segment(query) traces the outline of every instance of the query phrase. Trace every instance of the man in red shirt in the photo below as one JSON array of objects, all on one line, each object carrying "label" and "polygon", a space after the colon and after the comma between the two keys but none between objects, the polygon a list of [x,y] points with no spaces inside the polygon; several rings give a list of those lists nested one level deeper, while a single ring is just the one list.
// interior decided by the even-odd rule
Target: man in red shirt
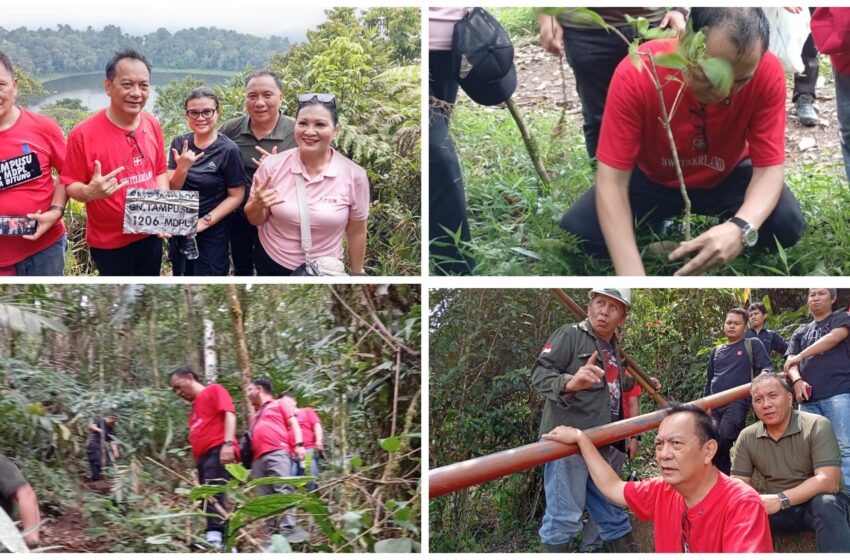
[{"label": "man in red shirt", "polygon": [[[735,73],[730,93],[717,90],[700,69],[681,71],[658,67],[667,110],[673,107],[682,79],[685,86],[670,124],[693,213],[718,217],[722,222],[690,241],[684,242],[668,256],[671,261],[696,253],[676,274],[695,274],[731,261],[745,248],[758,244],[769,249],[796,244],[806,227],[799,203],[783,181],[786,86],[781,62],[767,50],[769,27],[761,8],[694,8],[690,15],[694,30],[704,30],[707,56],[727,59]],[[627,57],[617,68],[609,89],[597,155],[599,165],[595,185],[577,200],[562,218],[561,227],[580,238],[586,250],[601,256],[610,255],[617,275],[645,275],[632,223],[647,218],[651,224],[661,224],[665,218],[682,214],[683,202],[666,130],[661,123],[661,104],[648,70],[639,71]],[[661,40],[644,43],[639,50],[656,54],[676,51],[678,40]]]},{"label": "man in red shirt", "polygon": [[638,482],[623,482],[600,454],[587,435],[574,428],[559,426],[542,437],[563,443],[578,445],[594,482],[607,499],[624,506],[628,505],[639,519],[654,521],[655,553],[774,552],[768,519],[759,495],[753,488],[718,471],[712,462],[717,449],[717,433],[710,416],[696,406],[676,404],[669,407],[667,415],[660,425],[655,442],[656,456],[661,472],[660,477]]},{"label": "man in red shirt", "polygon": [[[305,456],[305,445],[294,407],[283,399],[274,400],[270,379],[256,379],[248,386],[247,395],[256,411],[252,419],[250,428],[253,456],[251,472],[252,478],[271,477],[287,478],[291,476],[292,464]],[[291,511],[279,517],[267,518],[267,525],[270,535],[279,531],[290,542],[301,542],[309,536],[306,532],[297,528],[294,516]],[[294,487],[287,485],[276,484],[259,486],[257,492],[261,495],[294,493]]]},{"label": "man in red shirt", "polygon": [[[189,426],[189,440],[196,463],[201,484],[224,484],[231,478],[224,465],[237,462],[239,458],[238,448],[235,444],[236,416],[232,398],[224,387],[218,384],[203,385],[190,367],[183,367],[172,372],[169,377],[169,383],[176,394],[193,405],[188,418]],[[222,548],[224,527],[223,519],[215,514],[220,513],[208,500],[204,507],[204,511],[215,515],[207,517],[206,540],[218,550]],[[226,505],[224,493],[214,496],[222,510]]]},{"label": "man in red shirt", "polygon": [[[282,400],[286,402],[295,409],[297,420],[301,429],[306,454],[303,460],[293,461],[291,476],[306,476],[305,464],[309,464],[309,476],[319,477],[319,458],[324,454],[323,431],[321,421],[312,407],[298,408],[297,401],[294,395],[288,392],[282,396]],[[318,487],[314,481],[305,486],[311,491]]]},{"label": "man in red shirt", "polygon": [[59,276],[63,274],[65,252],[67,245],[63,218],[67,197],[64,188],[52,179],[51,168],[61,171],[65,160],[65,142],[61,129],[54,121],[15,105],[17,93],[17,81],[12,61],[0,50],[0,215],[31,218],[37,222],[35,234],[27,235],[13,234],[2,238],[0,245],[0,276]]},{"label": "man in red shirt", "polygon": [[156,117],[142,111],[150,93],[150,66],[144,56],[134,50],[126,50],[115,54],[106,65],[105,90],[110,99],[109,106],[76,126],[69,135],[66,160],[60,178],[69,196],[86,204],[86,237],[94,263],[102,276],[159,276],[162,256],[162,241],[156,235],[123,233],[126,187],[135,188],[169,190],[163,134]]}]

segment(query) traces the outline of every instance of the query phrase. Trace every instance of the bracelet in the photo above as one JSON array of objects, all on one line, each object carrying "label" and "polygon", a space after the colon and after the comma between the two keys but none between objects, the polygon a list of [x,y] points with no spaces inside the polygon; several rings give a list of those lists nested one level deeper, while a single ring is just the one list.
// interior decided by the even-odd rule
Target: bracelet
[{"label": "bracelet", "polygon": [[60,212],[60,216],[64,217],[65,211],[66,210],[65,206],[59,205],[52,205],[47,209],[47,213],[53,210],[59,210]]},{"label": "bracelet", "polygon": [[803,381],[802,377],[798,378],[792,382],[792,386],[793,386],[799,381]]}]

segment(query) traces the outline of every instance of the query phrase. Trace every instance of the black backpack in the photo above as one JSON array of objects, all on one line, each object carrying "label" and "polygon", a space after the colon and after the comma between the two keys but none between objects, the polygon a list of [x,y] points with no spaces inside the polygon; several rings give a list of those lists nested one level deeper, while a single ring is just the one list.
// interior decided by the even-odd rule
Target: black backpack
[{"label": "black backpack", "polygon": [[252,434],[253,429],[256,425],[261,417],[266,407],[272,400],[262,406],[256,418],[250,428],[244,432],[240,438],[240,453],[243,466],[247,469],[251,469],[253,461]]}]

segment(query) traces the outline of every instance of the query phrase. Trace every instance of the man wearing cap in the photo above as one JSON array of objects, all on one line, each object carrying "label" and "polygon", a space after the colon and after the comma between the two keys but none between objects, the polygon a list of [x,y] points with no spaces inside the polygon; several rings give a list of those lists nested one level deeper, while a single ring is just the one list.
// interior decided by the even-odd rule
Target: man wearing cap
[{"label": "man wearing cap", "polygon": [[[673,157],[667,132],[660,118],[662,105],[647,68],[637,69],[628,57],[619,65],[610,84],[597,151],[598,167],[595,185],[574,203],[561,220],[561,227],[580,238],[584,249],[601,257],[610,255],[618,275],[645,275],[634,229],[634,220],[660,226],[666,218],[682,214],[684,203],[680,192],[679,171],[683,178],[694,213],[719,218],[721,222],[689,241],[683,241],[668,257],[672,262],[693,255],[675,274],[681,275],[697,274],[735,259],[740,252],[757,244],[768,249],[792,246],[801,239],[806,224],[798,201],[784,183],[785,137],[785,75],[778,58],[768,51],[769,26],[761,8],[692,8],[690,17],[694,30],[704,31],[706,56],[724,59],[732,69],[732,85],[727,91],[708,79],[701,68],[680,70],[657,67],[666,109],[678,106],[670,124],[678,158]],[[644,42],[638,50],[656,55],[675,52],[680,43],[675,39]],[[685,83],[680,97],[678,90],[678,80]],[[639,58],[645,66],[649,64],[645,57]]]},{"label": "man wearing cap", "polygon": [[573,427],[558,426],[542,438],[578,446],[594,481],[606,498],[617,504],[629,506],[638,519],[653,522],[654,553],[675,553],[774,552],[766,511],[758,493],[742,482],[726,476],[715,467],[712,461],[717,448],[717,433],[714,423],[706,412],[692,404],[670,403],[655,438],[655,452],[660,476],[644,480],[624,482],[608,465],[585,432]]},{"label": "man wearing cap", "polygon": [[732,471],[732,475],[748,483],[756,470],[763,478],[766,492],[760,496],[768,514],[772,532],[794,533],[804,530],[815,531],[818,552],[850,552],[850,501],[840,470],[841,463],[838,445],[830,421],[820,415],[794,410],[791,389],[784,375],[766,372],[759,375],[752,381],[751,392],[753,408],[759,421],[745,428],[738,437]]},{"label": "man wearing cap", "polygon": [[837,297],[837,289],[813,288],[808,291],[808,308],[814,320],[796,329],[789,343],[785,369],[801,411],[822,415],[831,421],[841,451],[841,468],[845,484],[850,482],[850,405],[850,314],[843,309],[833,313],[832,309]]},{"label": "man wearing cap", "polygon": [[[631,297],[630,289],[599,288],[591,290],[586,319],[580,323],[563,325],[550,336],[533,366],[532,384],[545,401],[539,434],[544,435],[561,424],[587,429],[622,419],[624,414],[623,392],[634,387],[634,379],[626,373],[620,357],[615,332],[625,321]],[[542,552],[569,552],[571,540],[582,530],[581,517],[585,506],[594,520],[609,552],[638,552],[628,517],[622,506],[606,500],[589,475],[586,463],[579,454],[544,464],[544,485],[546,508],[539,532]],[[608,454],[607,446],[601,452]],[[653,379],[657,388],[661,385]]]}]

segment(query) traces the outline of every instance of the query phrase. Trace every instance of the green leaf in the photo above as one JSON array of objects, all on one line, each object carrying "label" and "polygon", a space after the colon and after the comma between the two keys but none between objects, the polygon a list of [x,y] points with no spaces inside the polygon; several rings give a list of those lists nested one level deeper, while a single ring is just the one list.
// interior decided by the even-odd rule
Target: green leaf
[{"label": "green leaf", "polygon": [[310,476],[306,476],[302,477],[263,477],[250,480],[245,487],[249,489],[264,485],[288,485],[297,487],[301,487],[317,479],[316,477]]},{"label": "green leaf", "polygon": [[394,520],[402,522],[406,522],[410,521],[411,515],[411,510],[407,507],[403,507],[394,512]]},{"label": "green leaf", "polygon": [[351,468],[358,469],[362,466],[362,460],[359,456],[355,456],[350,459]]},{"label": "green leaf", "polygon": [[145,539],[146,544],[158,545],[162,545],[171,543],[172,539],[171,535],[167,534],[161,534],[157,535],[151,536]]},{"label": "green leaf", "polygon": [[381,448],[390,453],[394,453],[400,448],[401,444],[400,438],[394,436],[390,437],[378,440],[378,441]]},{"label": "green leaf", "polygon": [[657,65],[667,68],[679,70],[684,69],[688,64],[688,60],[678,52],[670,52],[668,53],[660,53],[653,56],[653,59]]},{"label": "green leaf", "polygon": [[668,29],[662,29],[658,27],[654,27],[649,29],[642,35],[645,40],[650,40],[672,38],[675,34],[674,30]]},{"label": "green leaf", "polygon": [[192,500],[204,499],[221,493],[225,490],[222,485],[204,485],[193,488],[189,493],[189,498]]},{"label": "green leaf", "polygon": [[393,538],[379,541],[375,543],[374,550],[375,553],[389,553],[404,554],[411,553],[413,549],[413,543],[412,539],[406,538]]},{"label": "green leaf", "polygon": [[610,28],[601,16],[592,10],[585,8],[578,7],[571,10],[573,14],[569,19],[574,23],[584,25],[591,23],[595,24],[607,31]]},{"label": "green leaf", "polygon": [[732,84],[734,80],[734,72],[731,65],[725,58],[713,57],[697,61],[698,64],[714,87],[726,95],[731,91]]},{"label": "green leaf", "polygon": [[630,59],[635,68],[642,72],[643,69],[643,62],[640,56],[637,51],[638,45],[638,41],[636,40],[629,44],[628,53]]},{"label": "green leaf", "polygon": [[304,496],[296,494],[272,494],[250,499],[241,507],[240,512],[253,519],[260,519],[281,513],[287,509],[310,499]]},{"label": "green leaf", "polygon": [[283,536],[279,534],[274,534],[271,538],[270,546],[262,552],[273,553],[292,553],[293,551],[291,546],[287,539]]},{"label": "green leaf", "polygon": [[226,470],[236,479],[242,482],[246,482],[248,479],[250,473],[243,465],[236,463],[225,465]]}]

